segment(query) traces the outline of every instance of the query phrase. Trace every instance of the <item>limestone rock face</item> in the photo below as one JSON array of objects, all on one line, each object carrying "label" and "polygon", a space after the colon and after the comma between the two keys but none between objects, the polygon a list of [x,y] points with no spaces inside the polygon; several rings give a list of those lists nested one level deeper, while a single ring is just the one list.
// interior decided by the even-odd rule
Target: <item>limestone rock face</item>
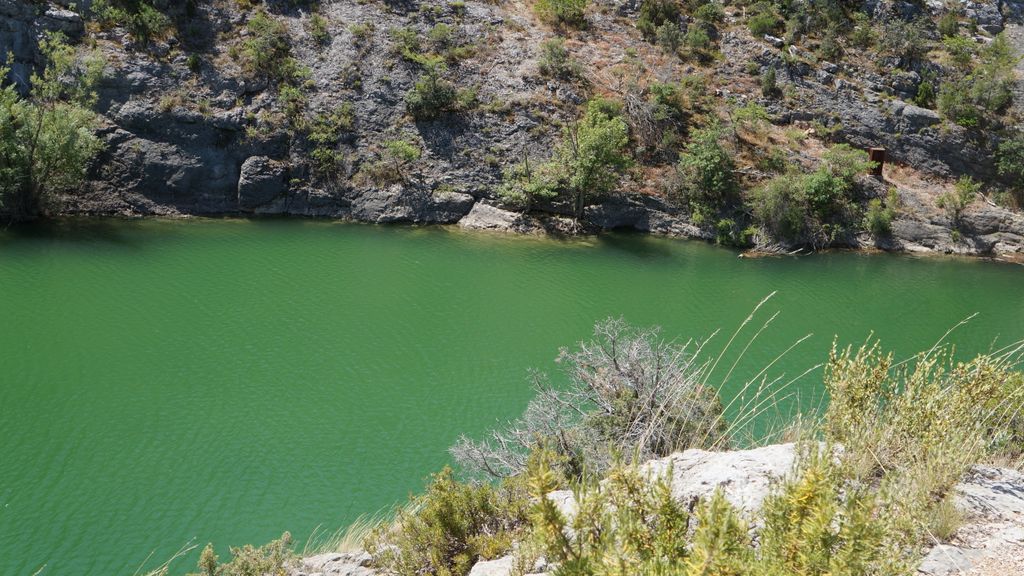
[{"label": "limestone rock face", "polygon": [[459,226],[465,229],[476,230],[486,230],[506,232],[542,234],[544,230],[540,223],[530,216],[506,210],[485,203],[476,203],[467,215],[458,222]]},{"label": "limestone rock face", "polygon": [[364,552],[355,552],[353,553],[326,553],[308,557],[301,559],[298,566],[291,569],[289,576],[376,576],[376,572],[370,568],[371,558],[369,554]]},{"label": "limestone rock face", "polygon": [[406,222],[419,223],[455,223],[468,213],[473,205],[474,199],[470,194],[454,192],[439,194],[411,185],[396,184],[385,188],[376,188],[365,190],[352,200],[352,216],[358,220],[380,223]]},{"label": "limestone rock face", "polygon": [[267,204],[286,191],[286,184],[287,170],[285,165],[263,156],[255,156],[247,159],[243,162],[238,183],[238,206],[244,211],[253,211],[259,207]]},{"label": "limestone rock face", "polygon": [[471,570],[468,576],[509,576],[514,566],[514,557],[510,555],[494,560],[477,562]]},{"label": "limestone rock face", "polygon": [[695,504],[697,500],[711,496],[717,489],[721,489],[726,499],[744,513],[750,514],[758,510],[773,486],[792,471],[796,456],[795,444],[779,444],[748,450],[719,452],[691,449],[646,463],[641,469],[653,477],[661,477],[671,471],[672,494],[678,500],[689,506]]}]

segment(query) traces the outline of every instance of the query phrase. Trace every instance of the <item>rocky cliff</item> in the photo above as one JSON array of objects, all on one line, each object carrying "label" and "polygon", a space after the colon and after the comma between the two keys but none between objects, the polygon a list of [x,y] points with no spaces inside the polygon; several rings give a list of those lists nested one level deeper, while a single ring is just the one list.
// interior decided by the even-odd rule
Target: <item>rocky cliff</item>
[{"label": "rocky cliff", "polygon": [[[736,103],[756,102],[768,112],[770,124],[739,149],[739,171],[749,187],[764,177],[749,141],[776,149],[792,165],[814,165],[827,143],[845,142],[857,147],[885,147],[889,153],[883,181],[864,179],[863,202],[897,188],[902,204],[888,237],[878,238],[859,230],[835,239],[833,245],[1010,256],[1024,251],[1024,216],[979,194],[960,215],[939,208],[936,200],[962,174],[1003,187],[992,160],[1000,132],[1019,117],[1011,108],[994,127],[967,129],[913,103],[923,85],[946,71],[941,58],[912,61],[882,54],[857,54],[851,46],[836,64],[821,57],[823,39],[756,37],[746,25],[748,5],[728,3],[711,36],[708,58],[680,58],[645,38],[637,28],[640,1],[594,0],[587,9],[585,25],[574,28],[544,24],[527,2],[322,0],[318,2],[220,0],[152,3],[168,23],[154,34],[142,34],[131,26],[97,20],[88,0],[42,2],[0,0],[0,46],[12,54],[12,79],[22,84],[39,65],[38,40],[46,31],[61,31],[84,51],[97,50],[107,62],[98,105],[105,148],[90,170],[87,188],[61,198],[62,211],[75,214],[144,215],[285,214],[378,222],[461,223],[467,227],[543,233],[580,229],[566,218],[571,210],[559,201],[537,203],[527,215],[503,207],[496,194],[504,170],[526,159],[544,160],[561,137],[561,126],[573,123],[586,99],[606,95],[628,103],[650,101],[654,85],[699,77],[704,107],[683,123],[716,117],[728,122]],[[611,197],[595,199],[583,212],[583,230],[623,228],[710,239],[717,237],[713,223],[696,218],[671,192],[679,146],[648,146],[644,124],[630,126],[637,161]],[[1019,54],[1024,43],[1024,2],[966,0],[957,10],[973,41],[982,46],[1002,30]],[[287,32],[284,51],[300,71],[289,86],[249,62],[241,49],[255,33],[249,24],[257,11],[267,14]],[[459,89],[466,105],[429,119],[411,115],[407,96],[423,78],[425,53],[444,58],[444,80]],[[937,18],[947,7],[931,1],[869,0],[858,8],[879,21],[914,22]],[[561,36],[572,74],[543,73],[544,41]],[[769,94],[758,81],[770,70],[778,83],[778,94]],[[679,29],[695,26],[693,17],[683,14]],[[396,156],[396,141],[414,151]]]}]

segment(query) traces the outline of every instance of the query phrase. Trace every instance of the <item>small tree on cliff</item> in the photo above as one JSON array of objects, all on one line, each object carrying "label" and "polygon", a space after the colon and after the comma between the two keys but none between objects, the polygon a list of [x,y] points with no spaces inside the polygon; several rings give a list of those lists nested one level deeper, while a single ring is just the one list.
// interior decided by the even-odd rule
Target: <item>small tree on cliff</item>
[{"label": "small tree on cliff", "polygon": [[[52,34],[41,41],[40,48],[47,62],[42,74],[32,74],[29,98],[21,98],[12,84],[0,89],[0,207],[14,219],[27,219],[45,213],[54,193],[75,188],[82,182],[88,163],[102,147],[94,131],[98,118],[90,109],[97,97],[93,89],[102,72],[103,62],[97,58],[89,58],[80,63],[76,58],[74,49],[65,43],[62,35]],[[0,81],[8,76],[8,68],[0,68]]]},{"label": "small tree on cliff", "polygon": [[623,172],[632,163],[625,152],[628,141],[628,129],[625,122],[607,101],[593,99],[588,105],[583,118],[564,129],[563,140],[556,151],[556,160],[561,170],[562,187],[572,202],[574,216],[579,219],[588,201],[612,192]]}]

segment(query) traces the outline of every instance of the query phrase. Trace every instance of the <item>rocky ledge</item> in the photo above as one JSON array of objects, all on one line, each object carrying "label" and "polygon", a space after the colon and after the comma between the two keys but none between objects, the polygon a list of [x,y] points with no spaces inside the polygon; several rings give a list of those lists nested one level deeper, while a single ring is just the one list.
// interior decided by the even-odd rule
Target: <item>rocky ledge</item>
[{"label": "rocky ledge", "polygon": [[[1015,470],[977,465],[956,488],[956,506],[963,515],[963,523],[948,543],[938,543],[927,552],[919,568],[921,576],[949,576],[955,574],[967,574],[979,576],[1024,576],[1024,475]],[[796,457],[795,444],[779,444],[748,450],[717,452],[692,449],[646,463],[641,469],[655,478],[671,471],[671,488],[673,497],[691,507],[700,499],[709,497],[717,490],[721,490],[728,501],[750,517],[757,511],[772,488],[792,471]],[[363,552],[322,554],[302,559],[299,566],[292,569],[291,576],[375,576],[371,557]],[[514,564],[513,555],[500,558],[477,562],[469,576],[511,576]],[[576,504],[571,491],[557,491],[549,495],[565,516],[575,515]],[[535,567],[534,576],[548,575],[551,568],[542,564]]]}]

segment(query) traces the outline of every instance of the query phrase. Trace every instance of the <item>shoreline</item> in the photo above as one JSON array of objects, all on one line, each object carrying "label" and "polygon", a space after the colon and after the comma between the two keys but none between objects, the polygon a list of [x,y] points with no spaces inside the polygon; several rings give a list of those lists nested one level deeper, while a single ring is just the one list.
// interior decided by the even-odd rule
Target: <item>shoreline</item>
[{"label": "shoreline", "polygon": [[[847,252],[865,255],[895,255],[992,261],[1024,266],[1024,245],[1017,247],[1018,251],[986,252],[971,250],[952,251],[920,245],[906,245],[904,239],[892,237],[879,245],[859,241],[855,244],[837,245],[814,249],[807,246],[774,250],[755,247],[745,248],[719,243],[707,234],[689,234],[668,230],[653,230],[634,227],[598,227],[591,224],[578,231],[540,227],[537,222],[547,218],[568,220],[549,213],[520,214],[496,208],[478,201],[474,206],[482,205],[534,222],[526,228],[517,227],[514,222],[500,221],[494,225],[484,226],[465,223],[470,214],[453,222],[375,221],[346,216],[333,216],[287,213],[254,213],[232,212],[206,213],[112,213],[62,212],[54,216],[31,221],[11,223],[5,229],[26,227],[33,228],[70,221],[125,222],[150,220],[157,221],[257,221],[290,220],[340,224],[374,225],[384,227],[435,228],[492,236],[544,238],[559,241],[601,236],[610,233],[623,233],[701,242],[735,252],[739,259],[757,259],[808,256],[818,254]],[[860,234],[855,240],[867,234]]]}]

